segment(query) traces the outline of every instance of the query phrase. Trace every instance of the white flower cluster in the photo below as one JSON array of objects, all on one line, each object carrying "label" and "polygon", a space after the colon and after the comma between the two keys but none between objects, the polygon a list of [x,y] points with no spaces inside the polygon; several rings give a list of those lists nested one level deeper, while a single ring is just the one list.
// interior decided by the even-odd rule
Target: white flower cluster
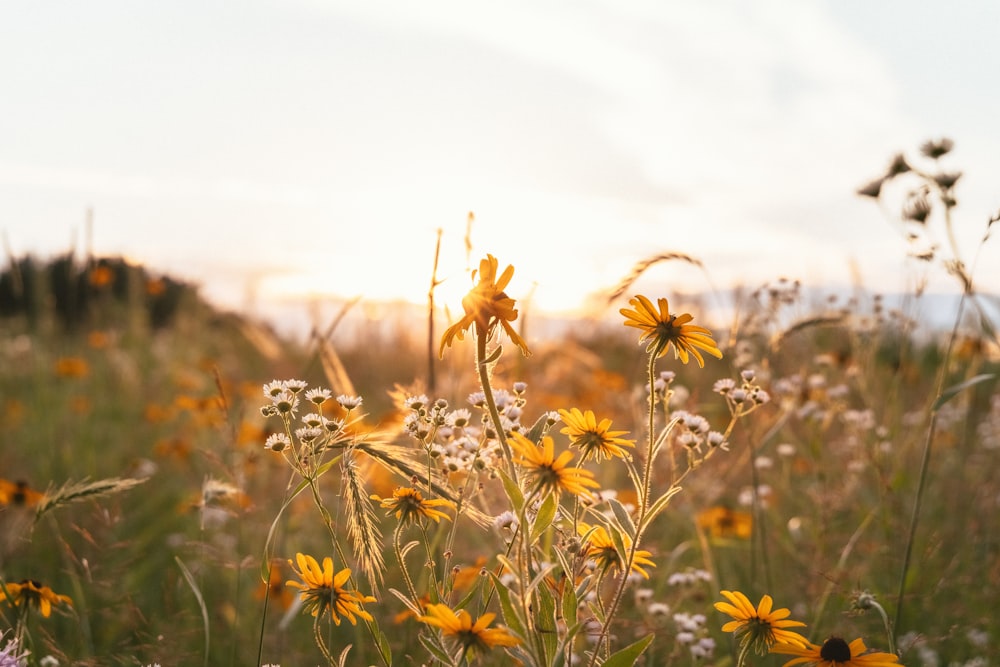
[{"label": "white flower cluster", "polygon": [[[433,402],[425,395],[408,396],[404,404],[410,411],[404,419],[403,432],[418,441],[446,474],[490,470],[501,458],[500,445],[486,410],[487,402],[483,392],[475,392],[468,397],[469,404],[484,411],[480,420],[474,420],[471,411],[465,408],[451,410],[446,400],[438,399]],[[506,434],[522,431],[520,420],[523,410],[526,384],[519,382],[514,384],[513,393],[503,390],[493,390],[493,397]]]}]

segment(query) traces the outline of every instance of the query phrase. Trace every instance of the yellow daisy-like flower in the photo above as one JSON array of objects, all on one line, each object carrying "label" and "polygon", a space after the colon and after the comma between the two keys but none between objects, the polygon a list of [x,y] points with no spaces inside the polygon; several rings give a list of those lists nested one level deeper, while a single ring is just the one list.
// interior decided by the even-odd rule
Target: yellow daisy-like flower
[{"label": "yellow daisy-like flower", "polygon": [[715,602],[714,608],[734,618],[721,627],[723,632],[734,632],[741,641],[741,645],[751,644],[758,655],[766,655],[771,647],[778,643],[807,647],[809,643],[801,634],[785,629],[792,627],[805,627],[804,623],[787,619],[791,612],[786,608],[772,609],[773,603],[771,596],[764,594],[758,606],[754,607],[747,597],[741,592],[724,590],[720,592],[730,602]]},{"label": "yellow daisy-like flower", "polygon": [[610,430],[612,423],[610,419],[602,419],[599,423],[591,410],[582,413],[578,408],[573,408],[569,411],[560,408],[559,414],[566,425],[560,432],[569,436],[573,445],[581,449],[582,453],[582,460],[586,461],[591,458],[599,462],[605,458],[617,457],[625,459],[629,454],[622,448],[627,447],[631,448],[635,446],[634,441],[618,437],[628,432]]},{"label": "yellow daisy-like flower", "polygon": [[[583,545],[586,557],[594,559],[598,567],[602,572],[612,568],[620,572],[622,568],[622,561],[606,528],[600,525],[593,527],[581,522],[578,526],[578,533],[581,537],[590,533]],[[655,567],[656,563],[649,559],[652,554],[648,551],[642,550],[637,550],[633,558],[631,569],[648,579],[649,575],[645,567]],[[630,548],[632,540],[625,534],[621,536],[623,544],[626,549]]]},{"label": "yellow daisy-like flower", "polygon": [[455,509],[455,502],[445,499],[424,499],[419,490],[409,487],[399,487],[394,490],[392,498],[383,498],[372,494],[371,499],[381,502],[381,507],[389,509],[389,514],[395,512],[397,519],[404,523],[414,522],[420,518],[429,518],[437,522],[442,518],[450,520],[450,516],[441,511],[433,508],[443,506]]},{"label": "yellow daisy-like flower", "polygon": [[464,609],[454,611],[444,604],[430,604],[426,606],[427,615],[419,616],[418,620],[426,624],[440,628],[446,637],[453,637],[465,650],[489,650],[497,646],[517,646],[522,642],[503,628],[492,628],[488,627],[495,617],[495,613],[485,613],[473,622],[471,615]]},{"label": "yellow daisy-like flower", "polygon": [[497,278],[498,260],[490,254],[480,262],[478,283],[462,298],[462,304],[465,314],[461,319],[446,330],[442,337],[439,354],[442,358],[445,346],[450,346],[454,339],[463,340],[465,332],[475,324],[475,336],[488,338],[493,334],[498,323],[513,341],[526,357],[530,353],[525,342],[509,324],[517,319],[519,313],[515,307],[515,300],[506,295],[504,291],[514,273],[514,267],[510,264],[501,275]]},{"label": "yellow daisy-like flower", "polygon": [[771,653],[799,656],[783,664],[783,667],[807,663],[822,667],[899,667],[898,658],[895,654],[883,652],[867,652],[867,648],[861,637],[849,643],[842,638],[833,636],[826,640],[821,646],[809,642],[805,647],[792,644],[778,643],[771,647]]},{"label": "yellow daisy-like flower", "polygon": [[0,586],[0,600],[6,600],[11,606],[20,606],[22,602],[37,607],[44,618],[50,617],[53,605],[58,606],[64,604],[72,606],[72,599],[68,596],[55,593],[51,588],[33,580],[24,580],[18,583],[6,583]]},{"label": "yellow daisy-like flower", "polygon": [[671,345],[674,349],[675,358],[679,358],[685,365],[689,360],[689,355],[694,356],[700,367],[704,367],[704,360],[701,350],[721,360],[722,354],[708,329],[690,324],[693,318],[690,314],[673,315],[669,313],[669,306],[667,298],[659,298],[656,308],[646,296],[638,295],[628,301],[633,309],[620,309],[620,313],[626,318],[625,325],[637,328],[642,331],[639,342],[650,339],[646,351],[658,357],[663,356]]},{"label": "yellow daisy-like flower", "polygon": [[335,574],[331,557],[324,558],[322,569],[315,558],[298,552],[296,556],[297,567],[289,561],[298,576],[302,579],[302,583],[289,580],[285,585],[297,588],[302,591],[300,595],[305,604],[305,608],[314,616],[322,614],[329,610],[335,624],[340,626],[340,617],[345,617],[353,625],[357,624],[356,615],[370,622],[374,618],[360,606],[363,602],[376,602],[375,597],[363,595],[359,592],[346,590],[343,586],[350,577],[352,571],[346,568]]},{"label": "yellow daisy-like flower", "polygon": [[699,512],[697,516],[697,526],[712,537],[717,538],[728,538],[751,539],[753,521],[750,513],[735,510],[722,506],[714,506]]},{"label": "yellow daisy-like flower", "polygon": [[599,484],[593,478],[593,473],[584,469],[567,466],[574,455],[568,450],[555,457],[553,439],[548,436],[543,436],[541,446],[537,445],[519,433],[513,432],[509,441],[512,449],[518,456],[514,461],[519,465],[525,467],[535,483],[535,489],[543,493],[553,492],[558,494],[564,491],[579,496],[588,494],[588,488],[598,488]]}]

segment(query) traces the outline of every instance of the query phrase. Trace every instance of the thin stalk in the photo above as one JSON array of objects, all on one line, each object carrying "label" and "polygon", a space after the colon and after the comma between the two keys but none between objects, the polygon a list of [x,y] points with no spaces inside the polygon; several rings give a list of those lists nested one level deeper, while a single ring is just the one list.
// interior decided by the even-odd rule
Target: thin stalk
[{"label": "thin stalk", "polygon": [[[903,564],[900,575],[897,596],[897,604],[893,627],[897,632],[900,627],[906,584],[919,517],[920,510],[927,481],[933,440],[936,433],[938,411],[937,407],[933,407],[924,444],[917,490],[911,515]],[[948,367],[957,338],[963,310],[969,291],[967,287],[960,300],[958,310],[938,377],[935,401],[932,405],[936,405],[943,394]]]},{"label": "thin stalk", "polygon": [[493,394],[490,382],[487,358],[487,333],[479,331],[477,325],[476,338],[477,342],[476,357],[477,372],[484,395],[484,399],[505,460],[507,471],[514,483],[518,483],[517,473],[513,461],[511,450],[504,431],[502,421]]}]

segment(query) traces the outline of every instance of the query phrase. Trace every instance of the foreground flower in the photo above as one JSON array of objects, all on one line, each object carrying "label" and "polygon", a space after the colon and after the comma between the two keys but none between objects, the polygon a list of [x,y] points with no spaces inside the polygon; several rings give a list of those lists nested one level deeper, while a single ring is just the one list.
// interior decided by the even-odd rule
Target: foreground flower
[{"label": "foreground flower", "polygon": [[419,616],[418,620],[426,624],[440,628],[444,636],[453,638],[466,650],[489,650],[496,646],[515,646],[521,644],[520,640],[512,635],[504,628],[488,628],[495,617],[495,613],[485,613],[474,622],[470,614],[464,609],[454,611],[444,604],[430,604],[426,606],[427,615]]},{"label": "foreground flower", "polygon": [[858,638],[849,643],[839,637],[830,637],[821,646],[809,643],[804,647],[792,644],[778,643],[771,647],[771,653],[799,656],[783,664],[783,667],[807,663],[822,667],[899,667],[898,658],[895,654],[882,652],[866,653],[867,648],[862,639]]},{"label": "foreground flower", "polygon": [[503,291],[513,275],[514,269],[513,265],[508,265],[504,272],[497,279],[498,260],[490,254],[486,259],[481,260],[478,272],[480,281],[462,298],[462,304],[465,314],[461,319],[446,330],[442,337],[439,353],[442,358],[445,346],[450,346],[454,339],[463,340],[465,332],[475,324],[475,336],[489,338],[494,332],[498,323],[503,328],[513,343],[519,347],[526,356],[530,354],[525,342],[514,330],[510,323],[516,320],[518,315],[514,300]]},{"label": "foreground flower", "polygon": [[509,442],[518,457],[514,462],[526,468],[535,481],[535,489],[543,494],[551,492],[558,494],[564,491],[577,496],[586,495],[589,488],[598,488],[599,484],[593,478],[593,473],[584,469],[567,466],[574,454],[567,450],[555,458],[553,438],[547,436],[543,437],[541,445],[536,445],[518,432],[512,432]]},{"label": "foreground flower", "polygon": [[[22,651],[19,646],[19,640],[16,635],[7,641],[5,645],[0,646],[0,667],[23,667],[27,665],[27,661],[30,651]],[[0,631],[0,641],[2,643],[5,631]]]},{"label": "foreground flower", "polygon": [[[581,522],[578,526],[578,533],[582,537],[590,533],[583,545],[586,556],[594,560],[599,570],[603,572],[612,568],[620,572],[622,568],[622,560],[614,545],[613,540],[605,527],[599,525],[594,527]],[[642,550],[636,550],[630,570],[640,574],[648,580],[649,575],[644,566],[656,567],[655,563],[649,558],[652,554],[648,551]],[[627,535],[621,535],[623,546],[627,550],[631,547],[632,541]]]},{"label": "foreground flower", "polygon": [[416,521],[421,517],[433,519],[437,523],[442,518],[451,520],[450,516],[441,511],[433,508],[443,506],[455,509],[455,502],[445,499],[424,499],[419,490],[409,487],[399,487],[394,490],[392,498],[383,498],[372,494],[371,499],[381,502],[381,507],[389,509],[391,514],[394,511],[397,518],[404,524]]},{"label": "foreground flower", "polygon": [[33,580],[24,580],[18,583],[4,583],[0,588],[0,600],[5,600],[13,606],[20,606],[22,602],[38,608],[43,617],[49,618],[53,605],[58,606],[64,604],[72,606],[72,599],[68,596],[55,593],[51,588]]},{"label": "foreground flower", "polygon": [[297,552],[296,559],[298,567],[292,566],[303,582],[287,581],[286,585],[301,589],[301,598],[313,616],[324,614],[328,609],[335,624],[340,625],[340,617],[345,617],[354,626],[357,622],[355,615],[371,622],[374,618],[359,605],[366,602],[376,602],[373,596],[365,596],[358,592],[346,590],[343,586],[351,576],[351,570],[346,568],[335,574],[331,557],[324,558],[322,569],[314,557]]},{"label": "foreground flower", "polygon": [[758,655],[766,655],[771,647],[778,643],[805,647],[809,645],[804,636],[786,629],[792,627],[804,627],[805,623],[786,619],[791,614],[787,608],[772,609],[773,601],[770,595],[764,595],[756,609],[743,593],[724,590],[720,592],[730,602],[715,602],[714,608],[734,618],[722,627],[722,632],[734,632],[743,646],[751,645]]},{"label": "foreground flower", "polygon": [[635,446],[633,441],[618,437],[628,432],[610,430],[612,423],[610,419],[603,419],[598,423],[596,417],[592,411],[588,410],[582,414],[578,408],[573,408],[569,411],[560,408],[559,414],[566,425],[560,432],[569,436],[573,445],[581,449],[584,462],[592,458],[599,462],[605,458],[617,457],[625,459],[628,454],[623,447],[631,448]]},{"label": "foreground flower", "polygon": [[645,296],[639,295],[629,300],[632,309],[620,309],[620,313],[626,318],[625,325],[637,328],[642,331],[639,342],[650,339],[646,351],[657,357],[663,356],[671,345],[674,349],[675,358],[679,358],[685,365],[689,360],[689,354],[695,358],[701,368],[705,366],[701,350],[721,360],[722,355],[709,330],[699,326],[688,324],[694,317],[689,314],[673,315],[669,313],[669,307],[667,298],[658,298],[658,308]]}]

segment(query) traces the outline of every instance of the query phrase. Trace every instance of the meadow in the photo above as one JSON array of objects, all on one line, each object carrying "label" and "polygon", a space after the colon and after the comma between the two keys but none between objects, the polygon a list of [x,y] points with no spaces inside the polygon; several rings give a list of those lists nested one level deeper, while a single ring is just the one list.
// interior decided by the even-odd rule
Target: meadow
[{"label": "meadow", "polygon": [[[996,297],[979,293],[956,248],[925,259],[955,277],[965,298],[953,328],[933,328],[919,290],[892,307],[860,286],[852,298],[811,299],[793,279],[733,291],[730,321],[706,323],[705,304],[662,289],[635,293],[635,281],[653,263],[697,260],[669,254],[653,257],[608,293],[606,311],[552,339],[523,338],[514,294],[516,257],[493,258],[487,247],[477,259],[466,300],[417,320],[374,324],[347,338],[334,322],[318,322],[306,341],[283,340],[266,326],[211,307],[190,284],[111,257],[15,258],[0,281],[0,665],[494,665],[782,665],[797,656],[805,663],[870,665],[992,665],[1000,638],[1000,522],[1000,411],[998,339],[988,312]],[[889,182],[915,175],[928,188],[903,201],[902,220],[926,230],[936,219],[950,226],[952,180],[895,163],[859,194],[879,199]],[[931,142],[921,150],[931,164],[938,158]]]}]

